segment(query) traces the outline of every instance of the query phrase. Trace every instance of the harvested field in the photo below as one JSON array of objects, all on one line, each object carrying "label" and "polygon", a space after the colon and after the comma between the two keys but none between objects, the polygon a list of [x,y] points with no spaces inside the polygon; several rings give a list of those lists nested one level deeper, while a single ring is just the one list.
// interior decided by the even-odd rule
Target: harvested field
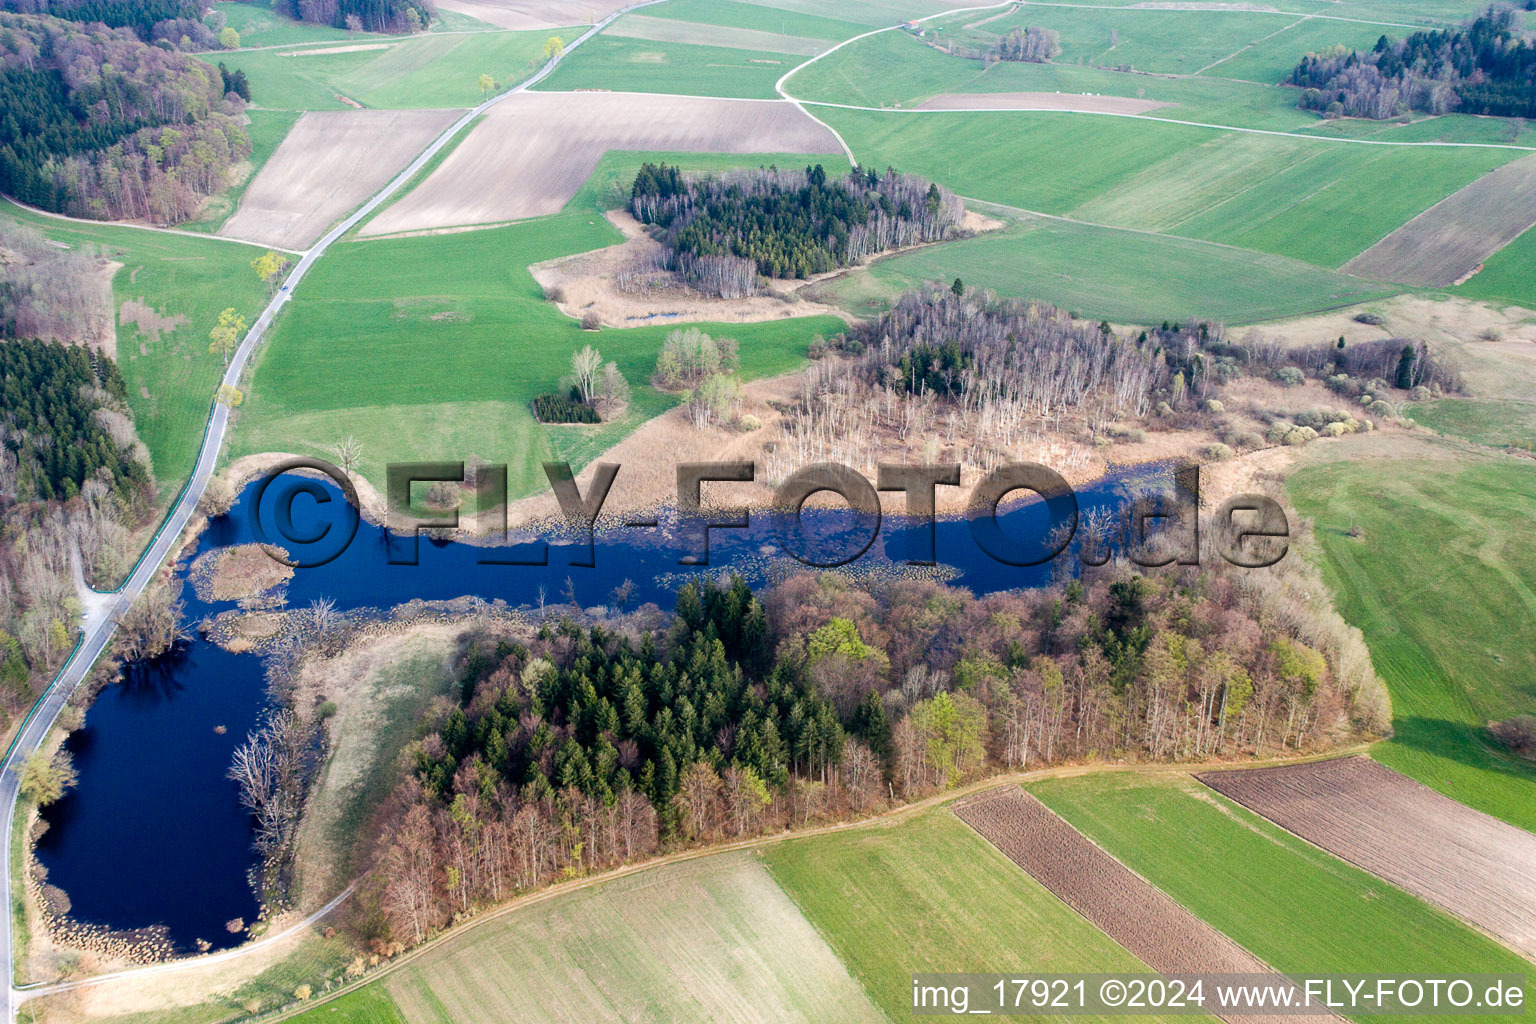
[{"label": "harvested field", "polygon": [[[1015,786],[1006,786],[963,801],[954,806],[957,815],[1045,887],[1160,974],[1217,973],[1246,974],[1270,973],[1269,967],[1106,853],[1032,796]],[[1233,1014],[1222,1017],[1233,1024],[1259,1023],[1269,1018]],[[1328,1014],[1293,1018],[1321,1022],[1337,1020]]]},{"label": "harvested field", "polygon": [[1536,879],[1530,870],[1536,862],[1536,836],[1448,798],[1363,756],[1263,769],[1208,772],[1197,776],[1201,782],[1310,842],[1460,916],[1529,956],[1536,956]]},{"label": "harvested field", "polygon": [[363,236],[445,227],[502,222],[558,213],[588,179],[605,151],[622,150],[747,153],[833,153],[841,149],[832,134],[788,102],[606,93],[529,93],[515,95],[496,105],[426,180],[363,227]]},{"label": "harvested field", "polygon": [[831,43],[826,41],[758,30],[683,21],[678,19],[628,15],[606,30],[605,35],[652,41],[697,44],[729,48],[812,56],[830,47]]},{"label": "harvested field", "polygon": [[1485,260],[1536,223],[1536,156],[1527,156],[1490,171],[1413,218],[1344,265],[1345,272],[1368,279],[1394,281],[1416,286],[1439,287],[1458,284],[1476,272]]},{"label": "harvested field", "polygon": [[626,5],[632,0],[441,0],[438,5],[442,9],[466,15],[503,29],[530,30],[563,27],[593,23]]},{"label": "harvested field", "polygon": [[1140,114],[1174,104],[1128,97],[1052,92],[1000,92],[996,93],[943,93],[927,99],[916,108],[922,110],[987,110],[1062,111],[1128,114]]},{"label": "harvested field", "polygon": [[714,1020],[740,1022],[832,1021],[874,1024],[885,1019],[819,934],[750,853],[730,853],[645,871],[566,894],[462,934],[389,976],[382,984],[407,1021],[445,1020],[473,1024],[519,1020],[562,1021]]},{"label": "harvested field", "polygon": [[236,212],[219,233],[297,249],[307,248],[336,220],[381,187],[459,115],[455,110],[423,110],[407,111],[363,110],[304,113],[247,189]]}]

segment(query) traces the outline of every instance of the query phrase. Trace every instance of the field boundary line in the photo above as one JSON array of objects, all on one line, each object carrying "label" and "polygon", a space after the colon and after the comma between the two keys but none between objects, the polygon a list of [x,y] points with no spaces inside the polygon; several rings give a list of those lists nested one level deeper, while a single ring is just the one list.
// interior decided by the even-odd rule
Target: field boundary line
[{"label": "field boundary line", "polygon": [[958,108],[926,109],[911,107],[884,108],[816,100],[796,100],[797,104],[872,113],[906,115],[925,115],[967,113],[987,113],[998,114],[1025,113],[1087,115],[1124,118],[1214,130],[1309,140],[1320,142],[1406,148],[1452,148],[1497,149],[1536,153],[1536,147],[1502,143],[1427,141],[1396,141],[1350,138],[1227,125],[1110,111],[1084,109],[1080,110],[1056,108],[1042,109],[1024,107],[1008,109],[988,108]]},{"label": "field boundary line", "polygon": [[[1047,815],[1071,831],[1085,843],[1155,894],[1243,954],[1275,974],[1280,974],[1272,964],[1210,922],[1107,849],[1091,836],[1023,787],[1006,785],[974,794],[956,804],[978,804],[997,789],[1015,792],[1026,802],[1031,802]],[[1015,859],[976,824],[955,810],[955,816],[993,849],[1063,903],[1066,907],[1150,969],[1157,970],[1146,958],[1134,950],[1096,921],[1043,878]],[[1217,1019],[1246,1021],[1246,1015],[1234,1013]],[[1338,1014],[1325,1010],[1323,1016],[1338,1021],[1344,1020]]]},{"label": "field boundary line", "polygon": [[[736,841],[679,851],[546,887],[489,909],[403,953],[370,974],[325,993],[324,998],[272,1015],[271,1021],[287,1020],[370,984],[486,924],[517,911],[569,893],[652,869],[726,853],[758,849],[782,843],[867,828],[885,827],[896,821],[994,789],[1052,778],[1104,773],[1189,775],[1196,771],[1240,766],[1232,761],[1207,762],[1133,763],[1084,763],[1014,771],[992,776],[866,817],[808,828],[787,830]],[[1289,757],[1266,758],[1240,764],[1244,767],[1265,767],[1329,760],[1368,753],[1370,742],[1361,742],[1335,750]]]},{"label": "field boundary line", "polygon": [[105,226],[147,231],[198,239],[211,239],[228,243],[235,243],[263,249],[270,249],[301,257],[307,254],[308,250],[298,250],[242,238],[211,233],[202,233],[117,220],[95,220],[80,218],[41,209],[27,204],[8,194],[0,193],[0,198],[22,210],[51,219],[88,226]]},{"label": "field boundary line", "polygon": [[[1312,15],[1301,15],[1297,20],[1253,41],[1193,72],[1189,77],[1196,77],[1201,75],[1206,71],[1252,49],[1259,44],[1271,39],[1300,25],[1311,19]],[[1238,82],[1242,79],[1233,79]]]}]

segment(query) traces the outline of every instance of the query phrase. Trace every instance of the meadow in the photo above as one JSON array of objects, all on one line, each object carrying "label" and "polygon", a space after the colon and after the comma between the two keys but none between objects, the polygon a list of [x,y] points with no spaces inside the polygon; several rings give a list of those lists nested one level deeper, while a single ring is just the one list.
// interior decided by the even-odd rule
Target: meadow
[{"label": "meadow", "polygon": [[892,1020],[902,1020],[911,1015],[911,971],[918,969],[936,972],[1146,972],[1144,965],[1082,918],[943,807],[897,823],[781,842],[761,852],[768,870]]},{"label": "meadow", "polygon": [[[989,287],[1002,295],[1040,299],[1085,316],[1125,323],[1153,323],[1165,320],[1212,319],[1235,325],[1309,313],[1390,295],[1398,286],[1375,284],[1285,258],[1205,242],[1053,219],[1022,217],[1007,229],[887,258],[816,287],[858,315],[878,315],[903,291],[927,281],[951,282],[957,275],[969,286]],[[980,204],[980,212],[999,212]]]},{"label": "meadow", "polygon": [[[230,457],[272,450],[325,456],[350,433],[365,446],[359,471],[382,488],[385,463],[396,460],[481,458],[508,462],[511,493],[519,496],[544,486],[538,462],[557,454],[582,463],[678,400],[646,385],[668,325],[587,332],[548,303],[526,268],[529,264],[618,242],[618,233],[597,214],[575,212],[501,228],[432,236],[342,243],[317,265],[256,359],[250,392],[229,445]],[[598,428],[547,430],[534,421],[528,404],[536,394],[554,389],[569,370],[570,354],[589,343],[619,365],[634,389],[628,414]],[[743,377],[788,372],[802,362],[811,335],[833,333],[842,323],[832,318],[805,318],[761,324],[699,325],[708,332],[738,338]]]},{"label": "meadow", "polygon": [[1484,268],[1462,284],[1452,289],[1456,294],[1491,302],[1507,302],[1519,304],[1529,308],[1536,308],[1536,229],[1529,229],[1486,261]]},{"label": "meadow", "polygon": [[113,279],[114,311],[130,300],[142,302],[164,319],[185,318],[171,329],[145,330],[139,323],[117,325],[117,360],[126,384],[139,435],[150,452],[161,498],[176,495],[193,467],[224,364],[208,351],[208,334],[222,309],[233,306],[248,322],[253,321],[267,301],[266,290],[248,264],[266,250],[248,245],[119,226],[86,224],[37,215],[0,200],[0,216],[32,225],[48,238],[72,246],[94,246],[101,256],[122,264]]},{"label": "meadow", "polygon": [[227,25],[239,32],[241,48],[247,48],[329,42],[352,42],[359,36],[365,41],[384,37],[365,32],[355,34],[326,25],[299,22],[273,12],[271,0],[237,0],[237,2],[220,2],[212,4],[213,10],[225,16]]},{"label": "meadow", "polygon": [[724,47],[621,38],[601,35],[585,43],[538,86],[543,91],[590,89],[763,99],[778,98],[773,84],[788,70],[805,60],[804,56]]},{"label": "meadow", "polygon": [[[1135,9],[1027,5],[1011,15],[977,24],[978,14],[968,13],[933,23],[938,41],[985,49],[1014,28],[1038,27],[1059,32],[1062,53],[1054,59],[1059,63],[1130,69],[1157,74],[1193,75],[1298,22],[1296,16],[1254,11]],[[1352,27],[1351,38],[1338,40],[1368,46],[1377,40],[1366,27],[1335,22],[1336,33]]]},{"label": "meadow", "polygon": [[1434,976],[1441,972],[1527,974],[1528,962],[1489,938],[1401,890],[1314,847],[1185,776],[1166,774],[1103,773],[1047,780],[1026,788],[1104,849],[1220,931],[1281,972],[1394,973]]},{"label": "meadow", "polygon": [[1536,766],[1495,750],[1485,729],[1489,722],[1536,709],[1536,543],[1522,526],[1536,517],[1536,467],[1525,461],[1462,451],[1454,457],[1336,462],[1302,468],[1287,480],[1288,493],[1299,511],[1312,519],[1322,552],[1321,568],[1342,614],[1362,631],[1392,699],[1394,736],[1372,751],[1379,761],[1455,799],[1526,829],[1536,830]]},{"label": "meadow", "polygon": [[[490,74],[503,89],[523,80],[543,63],[543,47],[552,34],[568,41],[583,31],[578,28],[549,31],[513,32],[428,33],[406,38],[382,36],[386,48],[342,53],[306,53],[304,49],[274,49],[223,55],[226,65],[246,71],[254,104],[261,108],[291,110],[343,110],[352,107],[343,97],[363,106],[384,109],[469,108],[483,99],[478,83],[481,74]],[[203,58],[213,63],[215,54]]]},{"label": "meadow", "polygon": [[[1338,267],[1420,212],[1519,153],[1499,149],[1378,147],[1239,133],[1133,118],[1059,112],[894,113],[812,108],[844,137],[859,161],[925,174],[965,196],[1095,223],[1149,230],[1235,245],[1331,267]],[[996,140],[987,146],[955,146],[955,137]]]},{"label": "meadow", "polygon": [[716,25],[834,41],[840,41],[868,31],[867,25],[811,13],[797,12],[752,2],[720,2],[716,0],[669,0],[669,2],[648,8],[643,13],[648,17],[666,18],[708,25]]},{"label": "meadow", "polygon": [[1440,433],[1495,447],[1513,446],[1531,450],[1536,449],[1536,402],[1512,400],[1447,398],[1414,404],[1407,413],[1415,421]]}]

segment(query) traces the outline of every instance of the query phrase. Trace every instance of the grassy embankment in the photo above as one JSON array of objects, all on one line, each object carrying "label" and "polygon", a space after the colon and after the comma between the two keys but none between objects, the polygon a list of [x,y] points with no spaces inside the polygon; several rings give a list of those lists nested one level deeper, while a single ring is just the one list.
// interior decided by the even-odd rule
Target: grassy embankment
[{"label": "grassy embankment", "polygon": [[1527,961],[1447,914],[1297,838],[1183,775],[1100,774],[1042,781],[1026,788],[1100,846],[1219,930],[1281,972],[1441,976],[1457,973],[1529,973]]},{"label": "grassy embankment", "polygon": [[1536,467],[1524,460],[1463,454],[1455,459],[1386,459],[1312,466],[1292,474],[1287,488],[1299,511],[1313,520],[1322,551],[1322,571],[1344,616],[1361,629],[1392,698],[1394,738],[1373,748],[1376,759],[1462,802],[1530,830],[1536,830],[1536,766],[1495,750],[1485,730],[1488,722],[1536,710],[1536,542],[1525,525],[1536,519]]},{"label": "grassy embankment", "polygon": [[113,278],[114,308],[119,314],[125,301],[141,301],[163,318],[186,318],[171,329],[145,330],[141,325],[118,323],[118,357],[139,434],[150,451],[161,496],[170,497],[178,491],[192,469],[223,366],[218,356],[208,353],[208,334],[222,309],[233,306],[250,323],[266,304],[266,290],[249,265],[264,249],[215,239],[203,239],[127,227],[78,223],[32,214],[7,203],[0,203],[0,216],[32,225],[48,238],[72,246],[93,245],[103,257],[123,264]]}]

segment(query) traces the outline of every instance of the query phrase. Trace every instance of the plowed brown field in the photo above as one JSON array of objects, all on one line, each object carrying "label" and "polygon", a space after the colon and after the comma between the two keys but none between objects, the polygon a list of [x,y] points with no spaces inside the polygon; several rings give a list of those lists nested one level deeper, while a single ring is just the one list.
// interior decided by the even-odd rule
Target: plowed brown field
[{"label": "plowed brown field", "polygon": [[384,185],[461,113],[453,110],[305,112],[250,184],[236,213],[223,225],[220,234],[296,249],[308,247],[335,221]]},{"label": "plowed brown field", "polygon": [[1262,769],[1208,772],[1196,776],[1201,782],[1310,842],[1460,916],[1529,956],[1536,956],[1536,836],[1452,800],[1363,756],[1310,763]]},{"label": "plowed brown field", "polygon": [[[1270,974],[1272,969],[1119,862],[1018,786],[1005,786],[962,801],[954,807],[957,815],[1049,890],[1156,971],[1165,974]],[[1272,1018],[1231,1014],[1223,1017],[1231,1024],[1262,1024]],[[1322,1014],[1314,1016],[1287,1016],[1285,1020],[1337,1024],[1335,1017]]]},{"label": "plowed brown field", "polygon": [[1365,278],[1431,287],[1450,286],[1473,274],[1486,259],[1536,223],[1536,156],[1529,156],[1494,169],[1423,212],[1344,265],[1344,272]]},{"label": "plowed brown field", "polygon": [[611,150],[729,153],[837,153],[841,147],[829,131],[788,102],[611,93],[528,93],[514,95],[497,104],[426,180],[363,227],[364,236],[456,226],[496,223],[558,213],[592,174],[604,152]]}]

